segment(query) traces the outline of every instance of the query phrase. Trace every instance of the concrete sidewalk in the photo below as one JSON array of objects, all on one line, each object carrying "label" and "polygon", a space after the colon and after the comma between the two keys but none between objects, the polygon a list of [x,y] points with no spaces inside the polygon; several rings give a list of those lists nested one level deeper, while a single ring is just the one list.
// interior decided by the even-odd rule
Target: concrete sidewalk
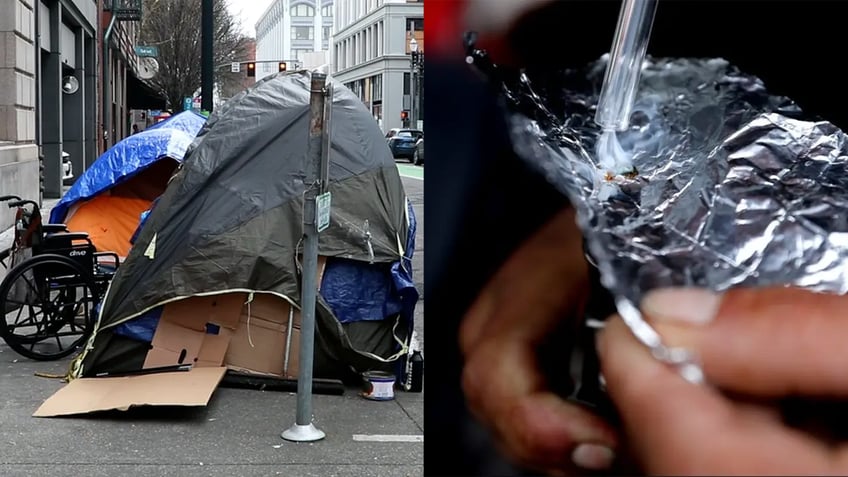
[{"label": "concrete sidewalk", "polygon": [[[313,399],[314,424],[328,435],[325,439],[312,443],[294,443],[283,440],[279,435],[296,421],[296,397],[295,393],[218,387],[207,407],[191,408],[140,408],[72,418],[35,418],[31,416],[41,403],[64,385],[61,380],[39,377],[34,374],[65,375],[71,358],[50,362],[37,362],[21,357],[0,341],[0,423],[0,444],[4,449],[0,461],[0,475],[29,476],[58,475],[117,476],[260,476],[273,475],[316,476],[415,477],[423,475],[423,428],[424,394],[397,391],[392,401],[370,401],[359,396],[359,389],[348,388],[343,395],[315,395]],[[416,308],[416,330],[423,348],[423,299]],[[44,200],[42,215],[47,222],[51,209],[59,200]],[[12,242],[13,229],[0,233],[0,245],[6,246]],[[422,249],[415,263],[423,272],[423,253]]]},{"label": "concrete sidewalk", "polygon": [[410,477],[423,475],[423,393],[397,392],[393,401],[372,401],[359,397],[357,389],[348,388],[342,396],[315,395],[313,400],[314,424],[328,435],[325,439],[314,443],[294,443],[283,440],[279,434],[295,422],[296,397],[294,393],[243,389],[219,388],[206,408],[140,408],[72,418],[35,418],[30,416],[47,397],[64,385],[60,380],[34,376],[35,372],[61,374],[67,370],[69,359],[46,363],[33,362],[20,357],[4,345],[0,345],[0,392],[5,397],[0,403],[0,443],[5,448],[0,461],[0,472],[4,475],[36,476],[85,472],[89,476],[137,475],[142,476],[257,476],[261,475]]}]

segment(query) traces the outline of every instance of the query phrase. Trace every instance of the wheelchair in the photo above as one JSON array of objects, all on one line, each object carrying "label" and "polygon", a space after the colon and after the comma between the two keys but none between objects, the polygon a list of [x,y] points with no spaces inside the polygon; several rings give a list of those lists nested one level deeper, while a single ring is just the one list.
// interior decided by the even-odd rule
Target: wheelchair
[{"label": "wheelchair", "polygon": [[27,358],[43,361],[63,358],[75,352],[87,341],[93,330],[96,318],[96,311],[120,263],[118,254],[110,252],[98,252],[86,232],[70,232],[64,224],[43,224],[39,207],[36,202],[12,196],[1,196],[0,202],[8,202],[8,207],[16,209],[13,244],[0,253],[0,260],[8,270],[0,285],[0,307],[6,318],[0,321],[0,336],[14,351]]}]

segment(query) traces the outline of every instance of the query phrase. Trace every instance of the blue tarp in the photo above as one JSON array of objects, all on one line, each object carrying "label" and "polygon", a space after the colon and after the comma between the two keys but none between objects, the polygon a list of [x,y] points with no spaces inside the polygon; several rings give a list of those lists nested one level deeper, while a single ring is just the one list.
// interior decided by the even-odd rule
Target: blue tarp
[{"label": "blue tarp", "polygon": [[186,111],[154,125],[121,141],[101,155],[78,179],[52,210],[50,216],[50,223],[63,223],[70,208],[78,202],[90,199],[122,182],[127,180],[162,158],[168,157],[181,162],[185,153],[206,121],[205,117],[193,111]]},{"label": "blue tarp", "polygon": [[366,263],[336,258],[328,259],[322,280],[320,293],[340,322],[345,323],[367,320],[381,320],[398,313],[411,324],[414,308],[419,296],[413,280],[412,261],[415,245],[415,234],[417,223],[412,205],[407,200],[407,206],[410,224],[408,238],[403,259],[388,265],[370,265]]}]

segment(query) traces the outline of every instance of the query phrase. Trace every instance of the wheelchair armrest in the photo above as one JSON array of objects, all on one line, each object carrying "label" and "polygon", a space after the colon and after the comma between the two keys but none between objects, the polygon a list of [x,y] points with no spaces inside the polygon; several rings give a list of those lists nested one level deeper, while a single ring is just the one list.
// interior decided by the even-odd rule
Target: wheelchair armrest
[{"label": "wheelchair armrest", "polygon": [[86,232],[55,232],[57,233],[52,233],[45,236],[45,242],[54,241],[65,240],[69,241],[78,240],[85,240],[89,239],[89,234]]},{"label": "wheelchair armrest", "polygon": [[42,224],[42,229],[45,234],[50,234],[60,232],[68,232],[66,224],[54,224]]}]

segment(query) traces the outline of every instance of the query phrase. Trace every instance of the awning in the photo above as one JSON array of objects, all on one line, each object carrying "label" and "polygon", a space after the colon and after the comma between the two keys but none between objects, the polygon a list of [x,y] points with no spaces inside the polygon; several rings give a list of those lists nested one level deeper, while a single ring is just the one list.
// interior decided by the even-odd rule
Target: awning
[{"label": "awning", "polygon": [[127,101],[129,109],[141,109],[146,110],[165,109],[166,105],[166,99],[159,94],[150,84],[137,78],[132,70],[127,69]]}]

